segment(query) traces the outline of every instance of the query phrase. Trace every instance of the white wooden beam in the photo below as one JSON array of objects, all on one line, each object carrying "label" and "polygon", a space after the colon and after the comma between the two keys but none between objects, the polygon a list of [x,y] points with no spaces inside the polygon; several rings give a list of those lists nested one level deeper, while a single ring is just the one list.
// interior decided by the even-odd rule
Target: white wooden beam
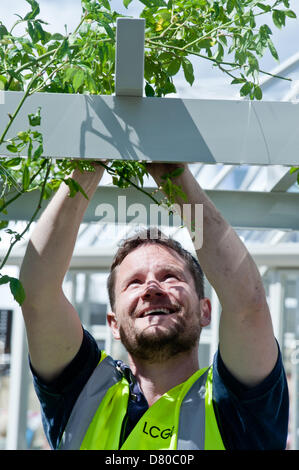
[{"label": "white wooden beam", "polygon": [[277,168],[275,167],[267,167],[269,179],[267,191],[277,192],[286,191],[296,182],[298,173],[290,173],[290,168],[284,167]]},{"label": "white wooden beam", "polygon": [[[299,264],[299,244],[289,243],[283,243],[276,245],[271,245],[267,246],[263,243],[257,244],[258,243],[248,244],[246,245],[255,262],[259,266],[265,266],[281,268],[298,268]],[[87,247],[82,248],[76,245],[72,259],[70,263],[70,268],[82,270],[87,269],[95,269],[99,272],[104,272],[109,271],[112,261],[118,246],[101,248],[97,246]],[[23,260],[25,253],[25,248],[19,249],[15,248],[11,253],[8,264],[20,266]],[[0,257],[6,254],[4,250],[0,248]]]},{"label": "white wooden beam", "polygon": [[[103,159],[116,159],[153,161],[219,163],[261,165],[283,165],[290,166],[298,164],[299,132],[299,105],[285,102],[256,102],[225,100],[206,100],[138,97],[101,96],[36,93],[27,100],[12,127],[9,136],[13,137],[29,127],[27,116],[41,106],[42,123],[40,129],[44,137],[44,156],[58,158]],[[23,95],[21,92],[5,92],[5,103],[0,106],[0,122],[4,122],[8,119],[8,114],[14,111]],[[13,156],[3,144],[0,149],[2,155]]]},{"label": "white wooden beam", "polygon": [[[298,215],[299,193],[275,192],[234,191],[222,190],[206,190],[207,194],[226,219],[233,227],[243,229],[266,229],[299,230],[299,219]],[[149,225],[156,225],[155,215],[161,210],[161,219],[168,221],[169,226],[181,226],[181,220],[177,217],[168,217],[166,210],[161,209],[147,196],[133,188],[129,188],[122,190],[113,186],[106,186],[98,188],[88,207],[84,216],[83,222],[112,223],[137,223]],[[30,192],[22,196],[22,205],[18,199],[11,204],[9,214],[1,216],[3,220],[29,220],[35,207],[37,207],[39,192]],[[144,188],[149,194],[156,188]],[[48,202],[43,200],[43,210]]]}]

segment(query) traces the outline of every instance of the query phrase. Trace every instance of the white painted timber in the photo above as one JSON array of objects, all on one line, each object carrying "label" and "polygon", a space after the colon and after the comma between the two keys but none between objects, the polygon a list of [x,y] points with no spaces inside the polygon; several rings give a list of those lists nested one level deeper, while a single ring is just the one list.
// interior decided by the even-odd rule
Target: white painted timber
[{"label": "white painted timber", "polygon": [[26,439],[27,419],[28,391],[30,377],[29,373],[28,354],[28,349],[26,336],[23,317],[20,308],[18,307],[14,310],[13,319],[12,342],[11,369],[10,376],[9,402],[8,411],[8,423],[6,443],[6,450],[27,450],[27,445]]},{"label": "white painted timber", "polygon": [[[291,193],[274,191],[268,192],[214,190],[205,190],[208,196],[230,224],[235,228],[299,230],[299,219],[298,215],[299,199],[299,193]],[[83,222],[95,222],[100,224],[109,223],[116,223],[158,225],[181,226],[181,218],[168,216],[168,212],[159,206],[146,195],[131,187],[123,190],[113,186],[98,187],[94,196],[90,202],[84,216]],[[9,213],[1,215],[3,220],[29,220],[38,203],[39,197],[39,192],[30,192],[25,194],[11,204]],[[42,211],[46,206],[48,201],[42,201]],[[146,188],[147,193],[151,193],[155,188]],[[163,220],[167,222],[164,225]]]},{"label": "white painted timber", "polygon": [[116,63],[115,86],[115,94],[118,96],[143,96],[144,66],[144,51],[145,29],[145,19],[117,18],[116,41]]},{"label": "white painted timber", "polygon": [[[275,102],[256,102],[225,100],[210,100],[143,97],[35,93],[26,101],[9,132],[10,139],[29,127],[27,115],[41,107],[42,122],[39,129],[44,137],[44,156],[58,158],[103,159],[115,159],[153,161],[219,163],[261,165],[284,165],[289,166],[298,164],[299,133],[299,103]],[[22,96],[23,92],[4,92],[4,103],[0,107],[0,121],[2,126],[9,119],[8,113],[13,114]],[[0,148],[1,155],[11,156],[4,143]]]},{"label": "white painted timber", "polygon": [[286,191],[296,182],[298,173],[296,172],[290,174],[290,168],[284,167],[275,167],[269,166],[267,168],[268,172],[268,176],[270,180],[267,189],[267,191],[277,192]]},{"label": "white painted timber", "polygon": [[[299,263],[299,244],[289,243],[281,243],[277,245],[267,245],[260,243],[245,244],[258,267],[259,266],[265,266],[279,268],[293,268],[298,269]],[[109,271],[114,256],[118,248],[117,244],[116,246],[103,248],[92,246],[82,248],[80,247],[75,247],[74,253],[70,263],[70,268],[83,271],[86,269],[95,269],[99,272],[104,272]],[[9,257],[8,264],[13,265],[20,266],[23,260],[25,253],[25,247],[23,248],[15,248]],[[0,247],[0,258],[7,252]],[[194,250],[189,250],[195,254]]]}]

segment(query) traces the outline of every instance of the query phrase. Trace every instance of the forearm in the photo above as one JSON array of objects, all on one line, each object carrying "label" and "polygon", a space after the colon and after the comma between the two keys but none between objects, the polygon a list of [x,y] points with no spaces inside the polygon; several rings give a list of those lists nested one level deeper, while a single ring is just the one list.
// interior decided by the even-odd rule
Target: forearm
[{"label": "forearm", "polygon": [[37,223],[27,247],[26,253],[22,265],[20,275],[20,279],[25,289],[27,299],[34,298],[37,296],[42,297],[45,291],[51,292],[61,288],[63,280],[69,266],[80,225],[85,211],[99,183],[104,171],[103,167],[97,165],[94,172],[86,172],[82,174],[76,169],[72,176],[81,185],[89,198],[88,201],[79,191],[73,198],[69,197],[69,189],[67,185],[62,183],[59,189],[45,210]]},{"label": "forearm", "polygon": [[[187,227],[192,238],[199,239],[198,232],[202,231],[203,246],[196,251],[199,261],[209,281],[216,291],[223,308],[232,311],[240,311],[241,305],[244,304],[244,308],[253,309],[256,304],[258,309],[265,300],[264,289],[258,269],[248,251],[234,230],[224,218],[211,201],[193,176],[189,168],[185,166],[185,171],[179,176],[173,180],[174,184],[180,185],[187,196],[187,202],[178,197],[175,202],[180,205],[181,215],[185,214],[183,204],[191,204],[191,221],[183,220]],[[196,204],[203,204],[203,216],[202,223],[195,214]],[[162,181],[156,176],[156,180],[159,185]]]}]

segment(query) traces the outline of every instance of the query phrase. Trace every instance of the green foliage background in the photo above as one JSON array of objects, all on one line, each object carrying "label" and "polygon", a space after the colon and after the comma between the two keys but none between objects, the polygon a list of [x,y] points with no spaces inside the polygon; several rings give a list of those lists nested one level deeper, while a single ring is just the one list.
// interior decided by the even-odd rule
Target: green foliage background
[{"label": "green foliage background", "polygon": [[[116,19],[125,15],[112,11],[109,0],[81,0],[82,16],[80,22],[73,32],[51,34],[47,29],[47,22],[40,18],[40,6],[37,0],[25,0],[28,5],[29,12],[23,17],[16,13],[16,21],[10,30],[0,20],[0,91],[24,91],[24,96],[16,110],[12,110],[5,123],[0,122],[0,146],[5,145],[12,157],[0,157],[0,231],[6,231],[11,237],[11,243],[6,255],[0,262],[0,284],[9,283],[14,298],[21,304],[25,295],[23,288],[17,279],[1,274],[13,247],[24,235],[38,215],[43,200],[51,197],[63,181],[69,186],[71,198],[79,191],[86,196],[78,183],[70,177],[74,168],[93,171],[93,167],[89,161],[43,159],[43,135],[38,131],[41,120],[41,109],[35,110],[28,116],[28,127],[12,139],[7,140],[7,133],[26,99],[35,92],[60,93],[81,93],[106,95],[114,93]],[[187,82],[191,87],[195,79],[191,56],[198,56],[209,61],[231,79],[231,83],[239,87],[240,95],[248,98],[262,100],[262,91],[259,85],[260,74],[270,74],[260,69],[259,60],[268,50],[277,62],[279,57],[272,39],[272,27],[283,28],[287,20],[297,17],[290,7],[289,0],[264,1],[248,0],[168,0],[139,0],[144,6],[140,17],[146,19],[145,58],[145,95],[149,97],[162,97],[177,92],[172,78],[182,70]],[[30,191],[39,191],[40,195],[38,204],[24,230],[20,233],[10,230],[3,215],[8,213],[10,204]],[[145,164],[141,162],[113,161],[109,167],[104,165],[113,178],[113,184],[122,188],[137,184],[142,192],[143,178],[147,173]],[[166,176],[164,186],[169,196],[168,204],[172,204],[172,196],[181,190]],[[264,15],[272,23],[257,25],[257,20]],[[129,17],[131,0],[122,0]],[[26,34],[16,32],[25,24]]]}]

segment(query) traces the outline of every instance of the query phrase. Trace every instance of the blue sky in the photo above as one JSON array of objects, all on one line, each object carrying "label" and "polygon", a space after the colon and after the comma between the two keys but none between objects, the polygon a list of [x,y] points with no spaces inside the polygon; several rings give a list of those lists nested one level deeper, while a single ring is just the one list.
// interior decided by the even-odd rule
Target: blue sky
[{"label": "blue sky", "polygon": [[[178,91],[178,95],[188,97],[227,98],[235,97],[239,90],[234,86],[230,85],[225,76],[208,61],[196,58],[191,60],[193,61],[196,80],[192,88],[186,83],[181,72],[175,79]],[[68,31],[72,31],[76,26],[80,20],[81,8],[81,0],[39,0],[41,11],[40,17],[49,22],[48,29],[53,32],[64,32],[64,25],[68,24]],[[287,18],[287,25],[283,30],[279,30],[273,25],[271,17],[267,21],[265,16],[262,16],[262,21],[268,23],[273,33],[273,41],[278,51],[281,63],[299,51],[299,20]],[[0,15],[0,19],[6,26],[11,26],[16,18],[13,13],[23,14],[28,11],[29,6],[25,0],[1,0]],[[137,0],[133,0],[128,9],[123,6],[122,0],[112,0],[111,3],[113,9],[129,16],[138,18],[140,13],[145,6]],[[260,62],[260,67],[269,72],[275,68],[278,64],[268,52]],[[290,0],[290,8],[296,12],[299,19],[299,3],[298,0]]]}]

